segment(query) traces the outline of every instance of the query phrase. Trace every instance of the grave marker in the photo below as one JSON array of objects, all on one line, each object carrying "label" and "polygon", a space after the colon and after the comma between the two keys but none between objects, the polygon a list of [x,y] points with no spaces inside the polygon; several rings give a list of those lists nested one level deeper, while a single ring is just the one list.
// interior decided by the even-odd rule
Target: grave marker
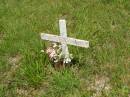
[{"label": "grave marker", "polygon": [[68,44],[76,46],[88,48],[89,46],[89,41],[82,40],[68,37],[67,36],[66,21],[64,20],[59,20],[60,35],[60,36],[50,34],[42,33],[41,34],[41,39],[46,40],[52,41],[53,42],[57,42],[61,43],[62,47],[62,53],[65,57],[66,58],[70,57],[69,56],[69,53],[67,45]]}]

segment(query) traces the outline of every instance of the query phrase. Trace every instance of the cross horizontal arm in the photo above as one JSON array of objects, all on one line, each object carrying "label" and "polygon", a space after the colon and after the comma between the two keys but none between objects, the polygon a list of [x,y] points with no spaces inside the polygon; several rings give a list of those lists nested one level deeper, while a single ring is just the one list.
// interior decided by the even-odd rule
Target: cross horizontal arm
[{"label": "cross horizontal arm", "polygon": [[88,48],[89,46],[89,41],[85,41],[83,40],[77,39],[66,37],[59,36],[50,34],[41,33],[41,39],[45,40],[54,41],[52,42],[66,43],[68,44],[77,46],[82,47]]}]

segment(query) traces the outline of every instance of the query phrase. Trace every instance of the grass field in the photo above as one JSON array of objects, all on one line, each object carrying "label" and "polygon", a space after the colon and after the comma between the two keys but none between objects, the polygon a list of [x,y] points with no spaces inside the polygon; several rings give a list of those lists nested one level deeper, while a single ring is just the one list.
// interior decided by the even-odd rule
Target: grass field
[{"label": "grass field", "polygon": [[[0,97],[130,97],[130,0],[0,0]],[[45,54],[40,52],[43,49],[47,46],[48,42],[40,39],[40,33],[42,32],[59,35],[58,19],[67,19],[68,36],[72,37],[86,40],[90,41],[90,48],[87,49],[73,46],[69,46],[69,50],[74,56],[76,60],[77,58],[77,63],[72,65],[72,66],[59,71],[54,69],[51,63],[48,58]]]}]

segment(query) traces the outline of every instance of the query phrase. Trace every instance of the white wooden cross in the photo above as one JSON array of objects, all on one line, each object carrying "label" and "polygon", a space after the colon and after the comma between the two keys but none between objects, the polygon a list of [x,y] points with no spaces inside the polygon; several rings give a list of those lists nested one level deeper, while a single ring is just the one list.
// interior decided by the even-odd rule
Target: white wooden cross
[{"label": "white wooden cross", "polygon": [[59,20],[60,34],[60,36],[50,34],[42,33],[41,34],[41,39],[46,40],[53,41],[54,42],[58,42],[62,44],[62,54],[66,57],[64,58],[68,58],[69,57],[69,53],[67,45],[68,44],[77,46],[82,47],[88,48],[89,46],[89,41],[86,41],[78,39],[67,37],[67,36],[66,21],[64,20]]}]

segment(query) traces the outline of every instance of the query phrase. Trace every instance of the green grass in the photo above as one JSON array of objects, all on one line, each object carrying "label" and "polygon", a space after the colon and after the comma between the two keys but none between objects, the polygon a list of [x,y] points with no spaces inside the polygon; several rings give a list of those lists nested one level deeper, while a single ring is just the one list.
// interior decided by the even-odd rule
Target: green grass
[{"label": "green grass", "polygon": [[[106,90],[104,89],[100,90],[100,94],[99,97],[129,97],[130,93],[130,28],[130,0],[37,0],[0,0],[0,65],[0,97],[29,97],[27,96],[36,97],[88,97],[92,96],[96,94],[97,90],[93,89],[91,85],[95,86],[96,81],[100,81],[100,78],[104,77],[110,80],[105,84],[110,86],[110,89]],[[45,54],[44,54],[39,51],[47,46],[48,42],[40,39],[40,33],[42,32],[54,34],[59,35],[59,31],[58,22],[59,19],[67,19],[67,24],[68,36],[72,37],[86,40],[90,41],[90,48],[86,49],[84,48],[69,46],[69,50],[74,56],[77,60],[77,63],[70,67],[60,71],[55,70]],[[17,59],[18,55],[20,58],[18,62],[14,61],[9,62],[12,60]],[[12,71],[14,65],[18,66],[17,70]],[[96,87],[98,88],[98,84]],[[21,93],[24,91],[25,93]]]}]

